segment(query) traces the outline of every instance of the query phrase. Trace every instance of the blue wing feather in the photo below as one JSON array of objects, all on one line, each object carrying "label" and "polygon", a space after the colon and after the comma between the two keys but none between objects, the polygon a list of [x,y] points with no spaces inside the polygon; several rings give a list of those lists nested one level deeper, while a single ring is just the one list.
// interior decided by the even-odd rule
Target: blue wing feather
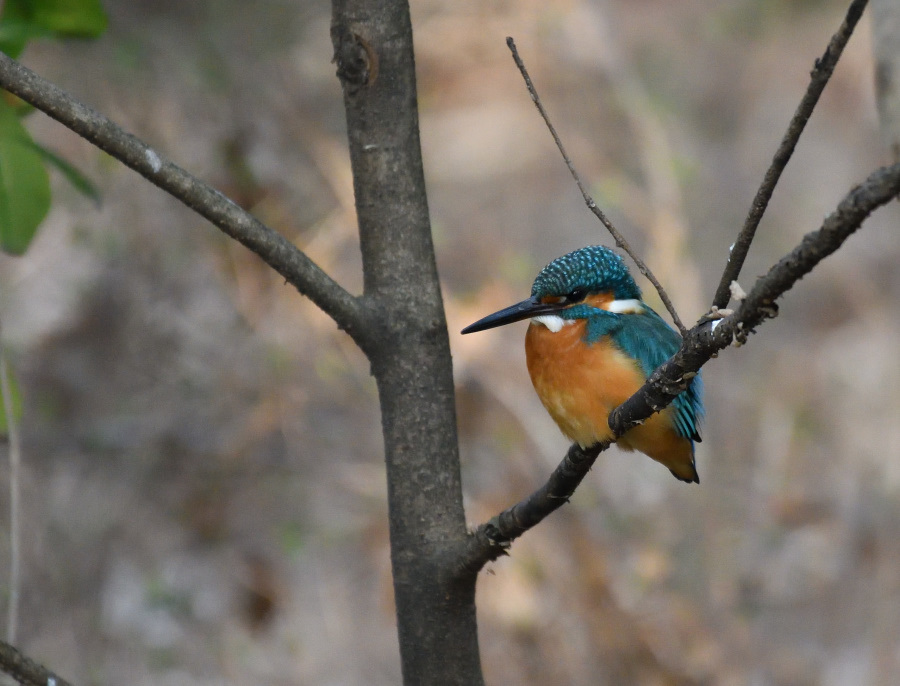
[{"label": "blue wing feather", "polygon": [[[628,355],[638,361],[644,374],[648,376],[678,350],[681,344],[681,337],[655,312],[646,306],[641,314],[619,314],[595,309],[588,318],[585,338],[590,344],[606,334]],[[683,437],[695,441],[701,441],[699,426],[703,415],[702,396],[702,377],[698,374],[691,382],[687,389],[674,399],[673,404],[675,409],[674,420],[676,432]]]}]

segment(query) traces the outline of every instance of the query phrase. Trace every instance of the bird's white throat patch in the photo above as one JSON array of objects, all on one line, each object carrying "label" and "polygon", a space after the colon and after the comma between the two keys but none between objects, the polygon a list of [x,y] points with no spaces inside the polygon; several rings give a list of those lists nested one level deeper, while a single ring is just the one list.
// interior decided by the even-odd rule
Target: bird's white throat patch
[{"label": "bird's white throat patch", "polygon": [[[606,307],[607,311],[618,314],[641,314],[644,310],[644,306],[641,300],[635,299],[629,299],[625,300],[613,300]],[[573,319],[564,319],[557,315],[540,315],[532,318],[532,321],[543,325],[554,333],[558,332],[565,326],[573,324],[577,321]]]},{"label": "bird's white throat patch", "polygon": [[642,301],[637,299],[628,299],[626,300],[614,300],[610,302],[607,308],[610,312],[622,314],[639,314],[644,311],[644,307]]},{"label": "bird's white throat patch", "polygon": [[541,315],[532,318],[532,321],[543,325],[549,329],[553,333],[559,332],[564,326],[574,324],[576,320],[567,320],[555,315]]}]

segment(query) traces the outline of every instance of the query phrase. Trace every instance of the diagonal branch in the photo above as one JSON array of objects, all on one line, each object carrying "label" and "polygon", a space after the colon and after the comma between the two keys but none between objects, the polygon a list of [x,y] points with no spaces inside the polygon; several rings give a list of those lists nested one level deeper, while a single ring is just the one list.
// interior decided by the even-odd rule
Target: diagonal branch
[{"label": "diagonal branch", "polygon": [[582,195],[587,206],[606,228],[615,240],[616,245],[626,251],[641,272],[654,286],[680,332],[684,335],[686,329],[677,313],[673,304],[664,288],[649,268],[632,248],[626,239],[616,228],[587,191],[580,177],[567,153],[559,136],[546,111],[534,86],[526,67],[519,54],[514,39],[509,36],[506,40],[516,65],[522,75],[529,93],[548,129],[567,167]]},{"label": "diagonal branch", "polygon": [[[623,404],[610,413],[609,424],[617,438],[653,414],[665,408],[686,386],[687,381],[699,371],[704,364],[721,350],[731,345],[742,345],[760,324],[778,314],[775,301],[826,257],[835,252],[874,210],[900,194],[900,163],[874,171],[863,184],[852,189],[819,229],[804,236],[800,244],[773,266],[765,276],[760,277],[737,311],[726,318],[712,322],[705,321],[688,331],[678,352],[651,374],[644,386]],[[535,525],[565,502],[591,467],[597,455],[608,446],[600,444],[584,450],[573,445],[548,482],[529,497],[478,527],[470,534],[468,546],[458,564],[459,574],[474,574],[487,563],[503,555],[514,539]]]},{"label": "diagonal branch", "polygon": [[809,86],[796,111],[765,175],[763,181],[754,198],[746,220],[732,248],[712,303],[714,308],[723,309],[730,300],[730,284],[737,280],[758,227],[782,173],[789,161],[804,129],[866,5],[868,0],[853,0],[840,27],[831,39],[822,57],[816,60]]},{"label": "diagonal branch", "polygon": [[10,644],[0,641],[0,671],[12,677],[16,682],[25,686],[71,686],[71,684],[23,654]]},{"label": "diagonal branch", "polygon": [[[582,448],[576,444],[572,444],[563,460],[555,469],[546,483],[525,499],[505,510],[477,529],[472,536],[476,538],[483,536],[492,546],[496,546],[497,556],[502,555],[514,539],[536,525],[551,513],[569,501],[570,497],[591,468],[599,454],[609,447],[608,443]],[[484,562],[469,570],[476,573]]]},{"label": "diagonal branch", "polygon": [[165,158],[152,148],[134,136],[126,132],[106,117],[81,103],[67,93],[0,52],[0,86],[45,113],[126,165],[207,219],[228,235],[246,246],[325,312],[362,347],[365,332],[363,307],[360,300],[346,291],[285,237],[268,227],[216,190]]},{"label": "diagonal branch", "polygon": [[694,327],[685,339],[679,352],[655,371],[641,390],[610,414],[610,426],[618,435],[639,423],[651,413],[663,409],[683,389],[685,376],[696,372],[718,351],[732,344],[738,346],[746,342],[750,333],[766,319],[776,317],[778,308],[775,301],[826,257],[834,253],[874,210],[900,194],[900,163],[874,171],[861,185],[852,189],[839,204],[836,210],[825,219],[821,228],[804,236],[799,245],[770,268],[767,274],[760,277],[735,313],[710,325],[705,324]]}]

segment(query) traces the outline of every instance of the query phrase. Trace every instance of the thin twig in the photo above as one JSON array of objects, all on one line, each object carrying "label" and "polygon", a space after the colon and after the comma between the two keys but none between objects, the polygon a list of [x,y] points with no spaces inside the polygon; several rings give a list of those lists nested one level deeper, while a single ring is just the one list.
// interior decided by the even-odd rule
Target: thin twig
[{"label": "thin twig", "polygon": [[[777,315],[776,301],[825,258],[835,252],[874,210],[900,194],[900,163],[874,171],[862,184],[850,191],[817,231],[807,234],[798,245],[759,279],[736,312],[720,320],[702,322],[686,333],[679,351],[651,374],[644,385],[624,403],[610,413],[609,425],[616,438],[664,408],[686,387],[688,381],[719,351],[732,345],[742,345],[761,323]],[[546,484],[525,499],[474,530],[457,566],[460,575],[477,573],[485,564],[505,554],[512,541],[559,507],[574,491],[598,454],[605,448],[604,444],[582,450],[574,444]]]},{"label": "thin twig", "polygon": [[165,158],[158,152],[102,115],[83,104],[64,91],[0,52],[0,86],[56,120],[123,163],[210,221],[225,233],[248,247],[327,314],[359,344],[364,348],[365,314],[361,300],[351,295],[286,238],[261,222],[221,193]]},{"label": "thin twig", "polygon": [[10,574],[7,619],[7,641],[14,644],[17,633],[21,581],[20,526],[19,522],[21,443],[12,398],[12,392],[6,355],[0,335],[0,393],[2,393],[2,406],[6,421],[8,435],[9,455],[10,521]]},{"label": "thin twig", "polygon": [[677,313],[675,308],[664,288],[649,268],[632,248],[623,235],[619,232],[587,191],[580,177],[567,153],[559,136],[546,111],[534,86],[526,67],[519,54],[513,38],[508,36],[506,41],[515,62],[524,80],[529,93],[548,129],[564,161],[579,189],[587,206],[606,228],[615,240],[616,245],[628,253],[640,271],[654,286],[680,332],[684,335],[686,329]]},{"label": "thin twig", "polygon": [[789,124],[788,128],[777,150],[752,203],[748,216],[732,248],[712,303],[714,308],[723,309],[731,299],[730,290],[731,283],[737,280],[755,234],[782,173],[791,158],[800,137],[861,15],[868,0],[853,0],[840,27],[831,39],[822,57],[816,60],[809,85]]},{"label": "thin twig", "polygon": [[0,641],[0,671],[12,677],[20,684],[27,686],[71,686],[70,683],[23,654],[13,646]]}]

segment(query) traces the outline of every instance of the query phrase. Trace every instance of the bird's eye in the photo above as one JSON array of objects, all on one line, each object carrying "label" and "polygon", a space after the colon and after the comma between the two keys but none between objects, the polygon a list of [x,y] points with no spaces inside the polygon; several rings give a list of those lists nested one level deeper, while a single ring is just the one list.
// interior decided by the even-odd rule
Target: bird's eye
[{"label": "bird's eye", "polygon": [[576,303],[580,302],[584,300],[587,294],[586,289],[579,288],[572,291],[564,297],[567,303]]}]

